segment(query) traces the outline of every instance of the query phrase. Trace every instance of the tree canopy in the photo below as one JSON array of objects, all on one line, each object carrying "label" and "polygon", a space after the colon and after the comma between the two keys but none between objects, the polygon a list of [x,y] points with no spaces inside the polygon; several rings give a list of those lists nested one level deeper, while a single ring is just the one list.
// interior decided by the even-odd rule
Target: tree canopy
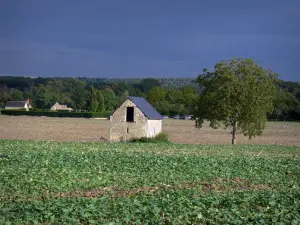
[{"label": "tree canopy", "polygon": [[239,132],[250,138],[260,135],[265,127],[267,119],[267,113],[273,113],[273,105],[276,94],[276,77],[278,76],[271,71],[265,70],[251,59],[248,58],[244,59],[226,60],[216,63],[214,72],[209,72],[204,68],[203,74],[199,75],[197,79],[198,84],[204,89],[198,101],[196,113],[196,127],[201,128],[206,118],[210,123],[210,127],[217,128],[223,125],[232,128],[232,144],[236,144],[236,135]]},{"label": "tree canopy", "polygon": [[157,103],[155,102],[163,101],[165,99],[166,95],[166,91],[162,88],[158,86],[154,86],[154,88],[153,86],[149,92],[148,97],[148,101],[152,104]]}]

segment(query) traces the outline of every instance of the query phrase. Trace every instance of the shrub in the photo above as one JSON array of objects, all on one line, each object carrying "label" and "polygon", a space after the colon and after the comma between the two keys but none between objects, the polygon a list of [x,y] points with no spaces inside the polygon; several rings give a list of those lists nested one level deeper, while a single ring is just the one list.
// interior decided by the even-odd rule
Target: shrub
[{"label": "shrub", "polygon": [[162,132],[157,135],[153,137],[148,137],[134,138],[128,141],[133,143],[135,142],[144,143],[156,143],[169,142],[168,138],[168,134],[167,134],[163,132]]}]

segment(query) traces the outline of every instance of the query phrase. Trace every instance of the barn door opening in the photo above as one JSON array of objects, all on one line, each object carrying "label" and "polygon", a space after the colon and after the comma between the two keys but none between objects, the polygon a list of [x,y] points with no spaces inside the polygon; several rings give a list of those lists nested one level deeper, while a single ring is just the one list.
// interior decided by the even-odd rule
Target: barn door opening
[{"label": "barn door opening", "polygon": [[134,107],[127,107],[126,114],[126,121],[129,122],[134,122]]}]

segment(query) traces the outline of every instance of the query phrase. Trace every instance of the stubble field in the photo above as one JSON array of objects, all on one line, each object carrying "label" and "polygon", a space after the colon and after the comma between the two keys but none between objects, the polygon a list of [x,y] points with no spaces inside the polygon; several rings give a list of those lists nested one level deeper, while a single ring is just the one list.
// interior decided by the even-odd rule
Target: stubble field
[{"label": "stubble field", "polygon": [[[101,137],[108,139],[109,137],[109,120],[99,119],[58,118],[38,117],[14,116],[0,116],[0,139],[21,140],[69,141],[94,142],[102,141]],[[207,123],[202,129],[196,129],[194,126],[194,121],[169,119],[163,121],[163,130],[169,135],[170,141],[175,143],[190,144],[230,144],[231,138],[229,130],[220,129],[216,130],[209,128]],[[300,146],[300,123],[268,122],[267,126],[262,135],[254,138],[250,140],[242,135],[238,135],[238,143],[245,144],[266,144],[287,145]]]}]

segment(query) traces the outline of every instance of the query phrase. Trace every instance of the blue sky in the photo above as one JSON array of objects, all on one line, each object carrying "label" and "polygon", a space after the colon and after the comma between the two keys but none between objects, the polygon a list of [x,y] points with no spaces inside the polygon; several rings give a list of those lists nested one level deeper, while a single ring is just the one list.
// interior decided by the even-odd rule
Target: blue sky
[{"label": "blue sky", "polygon": [[300,81],[300,73],[298,69],[300,64],[300,0],[253,0],[249,1],[233,0],[211,0],[207,1],[195,0],[153,0],[149,1],[139,0],[32,0],[0,0],[0,75],[43,76],[77,76],[119,78],[124,77],[196,77],[204,68],[213,69],[214,64],[221,60],[242,57],[250,57],[256,59],[263,67],[271,69],[280,74],[279,78],[286,80]]}]

